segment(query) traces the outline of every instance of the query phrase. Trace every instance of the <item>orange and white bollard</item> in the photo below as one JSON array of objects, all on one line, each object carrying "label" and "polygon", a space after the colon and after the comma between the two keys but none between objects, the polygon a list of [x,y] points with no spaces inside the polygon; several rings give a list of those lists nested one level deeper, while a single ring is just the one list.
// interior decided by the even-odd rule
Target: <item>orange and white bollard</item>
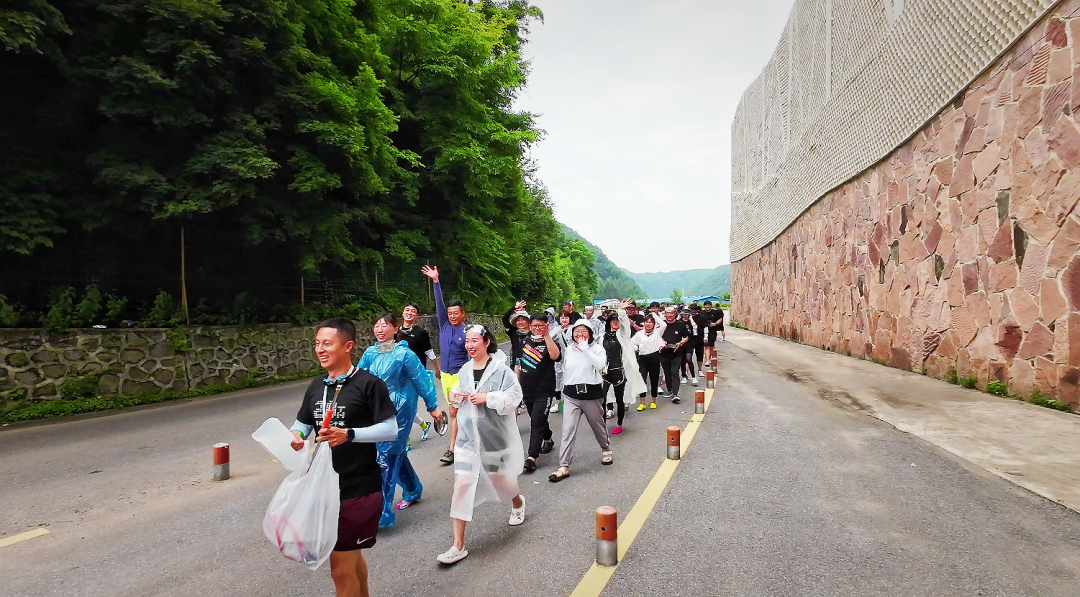
[{"label": "orange and white bollard", "polygon": [[712,356],[709,364],[713,371],[716,371],[718,366],[718,360],[716,356]]},{"label": "orange and white bollard", "polygon": [[596,526],[596,563],[600,566],[613,567],[618,564],[617,528],[617,512],[615,508],[610,506],[602,506],[596,510],[595,516]]},{"label": "orange and white bollard", "polygon": [[667,428],[667,458],[673,460],[679,460],[681,457],[681,429],[676,426],[671,426]]},{"label": "orange and white bollard", "polygon": [[695,414],[704,414],[705,410],[704,401],[705,403],[705,390],[695,390]]},{"label": "orange and white bollard", "polygon": [[228,443],[218,443],[213,445],[213,480],[218,481],[223,481],[230,478],[230,447]]},{"label": "orange and white bollard", "polygon": [[706,388],[715,388],[715,371],[708,371],[706,374],[706,383],[707,381]]}]

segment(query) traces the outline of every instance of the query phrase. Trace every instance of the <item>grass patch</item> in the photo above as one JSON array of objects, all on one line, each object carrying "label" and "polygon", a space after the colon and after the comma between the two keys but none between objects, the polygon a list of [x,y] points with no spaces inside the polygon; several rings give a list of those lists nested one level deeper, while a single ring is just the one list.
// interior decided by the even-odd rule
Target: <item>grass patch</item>
[{"label": "grass patch", "polygon": [[1058,400],[1050,398],[1042,394],[1040,390],[1034,388],[1027,400],[1027,401],[1033,404],[1065,412],[1072,412],[1072,408],[1070,404],[1062,402]]},{"label": "grass patch", "polygon": [[744,325],[732,319],[729,323],[730,326],[739,329],[748,331],[748,328]]},{"label": "grass patch", "polygon": [[977,378],[974,376],[959,377],[956,383],[962,387],[970,389],[976,388]]},{"label": "grass patch", "polygon": [[946,374],[945,381],[952,384],[957,385],[959,384],[959,378],[956,369],[950,369]]},{"label": "grass patch", "polygon": [[1000,381],[990,381],[987,385],[986,391],[991,394],[1003,397],[1008,397],[1009,393],[1007,385]]},{"label": "grass patch", "polygon": [[16,402],[0,412],[0,422],[12,422],[63,417],[83,413],[120,409],[140,405],[153,404],[187,398],[208,396],[248,388],[265,386],[314,377],[321,375],[323,370],[319,369],[293,375],[245,381],[243,385],[213,384],[180,392],[170,391],[153,394],[112,395],[84,397],[69,400],[59,399],[31,402]]},{"label": "grass patch", "polygon": [[874,363],[883,366],[888,366],[887,362],[881,359],[872,357],[871,360]]}]

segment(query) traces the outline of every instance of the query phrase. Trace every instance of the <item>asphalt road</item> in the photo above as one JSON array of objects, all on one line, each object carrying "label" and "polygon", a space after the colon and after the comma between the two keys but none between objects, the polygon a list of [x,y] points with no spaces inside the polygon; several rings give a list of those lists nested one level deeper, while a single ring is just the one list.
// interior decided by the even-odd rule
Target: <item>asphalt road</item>
[{"label": "asphalt road", "polygon": [[[729,344],[723,347],[722,377],[709,414],[674,477],[604,595],[1080,595],[1080,515],[986,473],[929,444],[818,396],[762,361]],[[293,384],[73,421],[0,430],[0,539],[44,525],[49,534],[0,549],[0,595],[180,596],[333,594],[328,569],[312,572],[282,558],[261,532],[262,513],[285,473],[249,436],[267,416],[291,422],[304,384]],[[425,485],[424,500],[398,515],[398,527],[380,534],[378,546],[368,551],[373,595],[568,595],[594,559],[593,510],[608,503],[627,513],[664,458],[664,427],[689,420],[692,400],[628,416],[625,433],[614,438],[615,466],[600,467],[599,451],[587,429],[580,436],[573,476],[557,485],[545,481],[555,462],[554,454],[542,457],[540,473],[521,478],[529,520],[522,527],[508,528],[506,506],[482,505],[468,531],[469,558],[452,568],[442,569],[433,558],[449,546],[450,473],[436,462],[446,443],[436,436],[422,444],[415,429],[411,457]],[[219,440],[232,443],[232,480],[211,482],[210,446]],[[561,415],[551,416],[557,431]]]}]

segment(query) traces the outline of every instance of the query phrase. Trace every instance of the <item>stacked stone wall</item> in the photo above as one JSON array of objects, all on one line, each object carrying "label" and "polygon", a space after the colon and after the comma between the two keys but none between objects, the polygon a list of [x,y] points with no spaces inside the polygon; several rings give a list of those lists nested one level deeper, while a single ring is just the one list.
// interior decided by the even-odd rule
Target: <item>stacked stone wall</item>
[{"label": "stacked stone wall", "polygon": [[1080,402],[1080,218],[1080,126],[1080,19],[1069,16],[1080,4],[1072,0],[1056,8],[950,106],[884,160],[820,199],[772,242],[732,265],[733,319],[751,329],[942,378],[952,369],[961,377],[974,376],[980,388],[995,380],[1007,383],[1012,391],[1025,396],[1035,390],[1071,403]]},{"label": "stacked stone wall", "polygon": [[[245,379],[260,379],[294,375],[319,368],[312,349],[315,326],[282,325],[198,327],[170,329],[81,329],[52,334],[39,329],[0,329],[0,391],[9,398],[52,399],[61,397],[61,385],[63,381],[97,375],[97,392],[103,394],[117,393],[126,394],[180,391],[212,384],[242,385]],[[371,326],[362,323],[358,330],[356,357],[375,341]],[[469,319],[487,326],[497,334],[503,330],[498,318],[486,315],[470,315]],[[417,323],[431,332],[433,345],[438,349],[438,327],[434,317],[420,317]]]}]

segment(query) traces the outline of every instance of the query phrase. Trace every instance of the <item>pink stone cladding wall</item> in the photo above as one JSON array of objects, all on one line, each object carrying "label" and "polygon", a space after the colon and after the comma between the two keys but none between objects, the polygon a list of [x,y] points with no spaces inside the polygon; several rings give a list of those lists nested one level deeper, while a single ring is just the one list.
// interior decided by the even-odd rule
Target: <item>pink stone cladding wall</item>
[{"label": "pink stone cladding wall", "polygon": [[950,106],[892,154],[819,200],[775,240],[732,266],[733,319],[753,330],[943,378],[954,368],[959,376],[976,376],[980,389],[993,379],[1007,383],[1012,392],[1027,396],[1035,389],[1070,403],[1080,402],[1080,223],[1080,126],[1080,44],[1080,18],[1065,18],[1080,5],[1080,0],[1072,0],[1057,8]]}]

